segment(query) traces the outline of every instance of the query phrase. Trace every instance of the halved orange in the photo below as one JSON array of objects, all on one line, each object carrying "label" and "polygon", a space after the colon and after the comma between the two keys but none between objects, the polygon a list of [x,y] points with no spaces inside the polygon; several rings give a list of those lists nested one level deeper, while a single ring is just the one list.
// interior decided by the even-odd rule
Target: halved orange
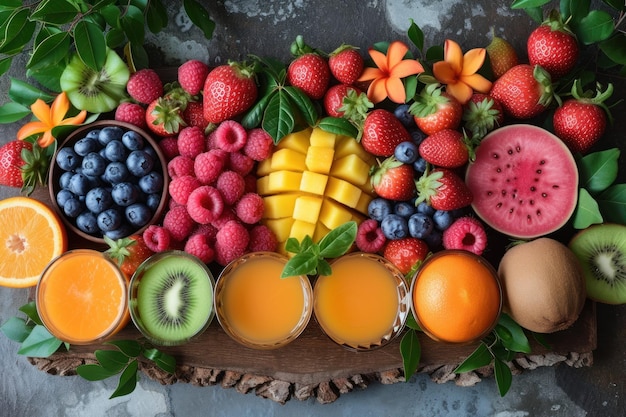
[{"label": "halved orange", "polygon": [[29,197],[15,196],[0,201],[0,285],[8,287],[19,288],[30,287],[36,285],[46,265],[53,259],[67,250],[67,237],[66,232],[59,218],[50,208],[41,202]]}]

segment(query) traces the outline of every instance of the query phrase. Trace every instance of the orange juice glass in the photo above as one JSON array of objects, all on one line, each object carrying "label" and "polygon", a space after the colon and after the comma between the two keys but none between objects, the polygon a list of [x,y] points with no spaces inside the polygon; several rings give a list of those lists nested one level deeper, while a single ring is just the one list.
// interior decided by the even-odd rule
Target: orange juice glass
[{"label": "orange juice glass", "polygon": [[52,335],[67,343],[81,345],[101,342],[111,337],[124,327],[129,322],[129,314],[127,302],[128,285],[125,277],[116,264],[101,252],[89,249],[76,249],[64,253],[47,265],[36,288],[36,306],[42,322]]},{"label": "orange juice glass", "polygon": [[245,346],[256,349],[273,349],[281,347],[295,340],[305,329],[312,314],[312,289],[309,279],[306,275],[281,278],[281,274],[288,258],[278,253],[261,251],[249,253],[235,260],[225,267],[216,283],[216,316],[225,332],[236,341]]},{"label": "orange juice glass", "polygon": [[381,256],[374,254],[355,252],[337,258],[331,263],[332,275],[318,277],[314,287],[314,311],[315,317],[322,330],[334,341],[345,348],[356,351],[373,349],[386,345],[402,331],[410,308],[408,286],[402,273],[390,262]]}]

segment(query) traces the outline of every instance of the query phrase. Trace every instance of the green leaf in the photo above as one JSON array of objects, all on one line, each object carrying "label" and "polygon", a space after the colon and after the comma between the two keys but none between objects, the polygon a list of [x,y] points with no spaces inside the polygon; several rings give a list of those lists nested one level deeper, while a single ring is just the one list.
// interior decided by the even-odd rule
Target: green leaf
[{"label": "green leaf", "polygon": [[573,217],[573,227],[576,229],[584,229],[593,224],[603,223],[603,217],[600,211],[598,204],[586,189],[580,187],[577,205]]},{"label": "green leaf", "polygon": [[46,93],[37,87],[15,78],[11,78],[11,82],[8,94],[12,101],[28,107],[40,98],[45,101],[50,102],[56,97]]},{"label": "green leaf", "polygon": [[161,369],[172,374],[174,374],[176,370],[176,362],[174,357],[170,355],[160,351],[155,348],[148,348],[150,349],[145,349],[143,353],[146,358],[152,361]]},{"label": "green leaf", "polygon": [[44,23],[56,25],[62,25],[70,22],[77,17],[80,10],[73,4],[65,0],[45,0],[40,2],[31,15],[31,19],[43,22]]},{"label": "green leaf", "polygon": [[573,29],[577,28],[580,21],[583,18],[589,13],[591,0],[578,0],[574,1],[568,0],[560,0],[560,12],[563,19],[568,21],[568,25]]},{"label": "green leaf", "polygon": [[116,350],[96,350],[94,354],[96,358],[102,367],[107,370],[112,372],[117,373],[121,371],[125,368],[128,363],[129,359],[125,354],[120,351]]},{"label": "green leaf", "polygon": [[454,371],[456,373],[462,373],[472,371],[479,368],[489,365],[492,361],[493,357],[486,344],[481,342],[475,350],[460,364],[457,367]]},{"label": "green leaf", "polygon": [[626,184],[621,183],[619,184],[615,184],[608,188],[597,197],[597,201],[604,220],[607,222],[626,224]]},{"label": "green leaf", "polygon": [[131,43],[130,47],[132,58],[135,68],[149,68],[149,57],[143,45]]},{"label": "green leaf", "polygon": [[510,369],[507,364],[500,360],[496,358],[494,361],[494,374],[499,393],[502,397],[506,395],[511,386],[512,382],[512,373]]},{"label": "green leaf", "polygon": [[112,372],[106,369],[98,364],[86,364],[84,365],[79,365],[76,369],[77,374],[86,380],[91,381],[98,381],[106,379],[115,375],[118,372]]},{"label": "green leaf", "polygon": [[412,75],[407,77],[403,80],[403,82],[405,87],[406,99],[405,103],[406,102],[410,100],[415,96],[417,92],[418,82],[418,76],[416,75]]},{"label": "green leaf", "polygon": [[329,116],[321,119],[318,123],[318,127],[325,131],[336,134],[337,135],[348,136],[356,138],[358,134],[358,130],[351,122],[344,118],[331,117]]},{"label": "green leaf", "polygon": [[211,39],[215,28],[215,22],[211,20],[210,16],[205,8],[198,2],[194,0],[183,0],[183,6],[186,13],[194,25],[201,29],[206,39]]},{"label": "green leaf", "polygon": [[614,31],[615,26],[611,15],[606,12],[598,10],[593,10],[588,15],[581,19],[577,29],[577,35],[579,40],[584,44],[588,45],[608,39]]},{"label": "green leaf", "polygon": [[515,0],[511,5],[512,10],[513,9],[523,9],[530,8],[541,7],[550,2],[550,0]]},{"label": "green leaf", "polygon": [[14,122],[18,121],[31,114],[31,112],[29,108],[17,103],[10,102],[0,106],[0,124],[14,123]]},{"label": "green leaf", "polygon": [[32,78],[48,90],[52,92],[60,93],[62,89],[61,90],[60,83],[60,78],[62,73],[66,66],[64,62],[57,63],[58,64],[35,70],[27,70],[27,77]]},{"label": "green leaf", "polygon": [[310,236],[306,234],[300,243],[300,247],[299,251],[302,252],[308,251],[310,250],[315,251],[316,254],[319,255],[319,247],[317,247]]},{"label": "green leaf", "polygon": [[406,320],[405,326],[411,329],[419,331],[421,330],[420,327],[414,317],[412,313],[409,313]]},{"label": "green leaf", "polygon": [[12,61],[12,57],[6,57],[0,59],[0,76],[1,76],[7,72],[10,69]]},{"label": "green leaf", "polygon": [[138,361],[133,359],[122,373],[117,387],[113,394],[109,397],[110,399],[122,396],[127,395],[133,392],[136,386],[138,378]]},{"label": "green leaf", "polygon": [[153,33],[158,33],[166,27],[168,23],[168,19],[167,10],[161,1],[149,1],[146,17],[146,22],[149,30]]},{"label": "green leaf", "polygon": [[580,181],[580,186],[588,190],[591,194],[595,194],[604,190],[612,184],[617,177],[619,168],[618,161],[620,154],[620,150],[616,148],[591,153],[583,157],[579,163]]},{"label": "green leaf", "polygon": [[626,34],[622,32],[617,32],[612,36],[608,39],[599,43],[598,45],[601,51],[609,58],[614,62],[621,65],[626,65]]},{"label": "green leaf", "polygon": [[[260,125],[263,119],[264,113],[271,99],[273,94],[277,94],[277,91],[272,93],[261,97],[243,117],[241,122],[243,126],[247,129],[252,129]],[[274,142],[276,145],[277,143],[275,140]]]},{"label": "green leaf", "polygon": [[74,38],[76,51],[83,63],[95,71],[99,71],[104,65],[106,58],[106,44],[104,34],[97,25],[91,22],[83,21],[79,21],[74,28]]},{"label": "green leaf", "polygon": [[100,10],[100,14],[111,28],[121,29],[120,19],[121,17],[121,12],[119,8],[115,5],[110,4],[104,7]]},{"label": "green leaf", "polygon": [[109,48],[114,49],[121,48],[127,41],[126,35],[122,29],[116,28],[112,28],[107,31],[105,36],[105,40],[106,44]]},{"label": "green leaf", "polygon": [[281,276],[283,278],[304,275],[312,275],[316,273],[318,261],[318,255],[312,251],[299,252],[287,261],[284,267]]},{"label": "green leaf", "polygon": [[413,19],[410,19],[410,24],[409,28],[407,32],[408,37],[411,41],[417,48],[420,52],[423,51],[424,45],[424,34],[420,27],[415,23]]},{"label": "green leaf", "polygon": [[317,121],[318,117],[318,113],[312,101],[303,91],[296,87],[290,86],[285,86],[282,90],[286,92],[289,96],[292,102],[304,118],[306,122],[309,126],[314,126]]},{"label": "green leaf", "polygon": [[354,242],[358,228],[356,222],[352,221],[349,221],[332,230],[321,239],[319,243],[320,252],[320,256],[324,258],[335,258],[345,254],[347,250],[351,247]]},{"label": "green leaf", "polygon": [[0,42],[0,53],[11,55],[20,52],[31,39],[36,28],[36,22],[29,20],[29,10],[26,8],[21,8],[15,10],[10,16],[5,23],[0,26],[0,32],[4,35]]},{"label": "green leaf", "polygon": [[321,275],[328,276],[332,274],[332,268],[329,262],[326,260],[322,258],[318,258],[317,271],[318,274]]},{"label": "green leaf", "polygon": [[0,327],[0,331],[2,331],[7,338],[16,342],[21,343],[26,339],[33,329],[34,325],[28,325],[24,319],[16,317],[11,317]]},{"label": "green leaf", "polygon": [[400,342],[400,351],[403,362],[405,381],[409,381],[410,377],[417,372],[421,358],[421,345],[416,331],[411,329],[405,333]]},{"label": "green leaf", "polygon": [[121,27],[129,40],[132,44],[141,45],[144,43],[145,35],[145,26],[144,17],[142,11],[135,6],[131,5],[126,8],[125,13],[121,16],[120,23]]},{"label": "green leaf", "polygon": [[531,347],[523,328],[508,315],[503,313],[500,317],[496,329],[496,333],[500,336],[499,330],[506,329],[508,338],[507,340],[501,337],[500,339],[505,348],[515,352],[530,353],[531,351]]},{"label": "green leaf", "polygon": [[112,341],[108,341],[107,344],[117,347],[124,355],[131,358],[135,358],[139,356],[142,352],[143,347],[140,343],[134,340],[114,340]]},{"label": "green leaf", "polygon": [[22,343],[21,347],[18,351],[19,354],[31,357],[47,357],[56,352],[63,342],[50,334],[44,326],[40,325],[35,325],[33,329],[26,339]]},{"label": "green leaf", "polygon": [[289,96],[284,92],[279,90],[277,94],[272,95],[265,112],[262,124],[263,129],[273,138],[274,143],[278,143],[283,137],[292,132],[295,124],[295,121],[289,106]]},{"label": "green leaf", "polygon": [[289,252],[294,253],[300,252],[300,243],[296,238],[292,237],[288,238],[285,244],[285,250]]},{"label": "green leaf", "polygon": [[439,45],[435,45],[427,49],[426,54],[426,60],[430,62],[439,61],[443,60],[444,53],[444,49],[443,46]]},{"label": "green leaf", "polygon": [[19,308],[19,311],[23,312],[28,318],[30,320],[39,325],[43,325],[43,324],[38,314],[37,307],[36,309],[36,304],[34,301],[30,301]]},{"label": "green leaf", "polygon": [[36,45],[32,55],[26,65],[26,68],[35,70],[43,67],[47,67],[58,63],[66,57],[70,48],[71,40],[69,34],[66,32],[60,32],[51,35]]},{"label": "green leaf", "polygon": [[602,0],[604,3],[608,5],[614,9],[618,11],[625,11],[626,9],[626,5],[624,1],[620,0]]}]

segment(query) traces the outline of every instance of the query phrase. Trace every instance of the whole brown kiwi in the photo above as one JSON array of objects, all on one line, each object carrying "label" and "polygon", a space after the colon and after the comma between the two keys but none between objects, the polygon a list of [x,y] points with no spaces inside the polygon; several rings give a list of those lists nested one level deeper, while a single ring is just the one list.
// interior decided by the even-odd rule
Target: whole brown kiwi
[{"label": "whole brown kiwi", "polygon": [[543,237],[514,246],[505,252],[498,269],[503,291],[503,310],[507,313],[520,325],[528,330],[540,333],[550,333],[566,329],[576,321],[584,305],[586,298],[585,280],[580,264],[571,250],[563,244],[553,239]]}]

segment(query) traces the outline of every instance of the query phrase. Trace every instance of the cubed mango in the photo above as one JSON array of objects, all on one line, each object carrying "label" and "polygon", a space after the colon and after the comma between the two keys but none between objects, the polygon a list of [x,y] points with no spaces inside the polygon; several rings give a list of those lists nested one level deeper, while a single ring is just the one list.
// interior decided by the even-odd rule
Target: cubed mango
[{"label": "cubed mango", "polygon": [[323,174],[318,173],[311,171],[306,170],[302,173],[302,177],[300,187],[301,191],[310,193],[318,195],[323,195],[328,181],[328,176]]},{"label": "cubed mango", "polygon": [[268,175],[269,179],[268,184],[268,189],[270,193],[288,192],[295,191],[299,191],[300,184],[301,182],[302,172],[298,172],[288,171],[282,170],[284,171],[278,171],[272,172]]},{"label": "cubed mango", "polygon": [[305,162],[305,154],[296,151],[288,148],[278,149],[271,155],[271,171],[278,171],[282,170],[295,171],[303,171],[306,169]]},{"label": "cubed mango", "polygon": [[343,179],[359,186],[364,184],[369,181],[370,175],[369,177],[370,166],[355,154],[350,154],[334,161],[330,173],[331,176]]},{"label": "cubed mango", "polygon": [[327,228],[331,230],[351,220],[353,216],[350,210],[333,200],[329,199],[325,199],[322,205],[319,215],[319,221]]},{"label": "cubed mango", "polygon": [[361,189],[354,185],[342,179],[330,177],[327,186],[325,195],[340,203],[352,208],[356,208],[362,193]]},{"label": "cubed mango", "polygon": [[305,195],[302,195],[297,198],[295,202],[295,206],[293,210],[293,219],[304,221],[310,223],[316,223],[318,219],[323,200],[321,197]]},{"label": "cubed mango", "polygon": [[311,146],[307,152],[305,163],[308,170],[324,174],[329,174],[332,163],[333,163],[334,149],[325,147]]},{"label": "cubed mango", "polygon": [[278,218],[274,219],[266,219],[265,222],[268,228],[272,230],[276,236],[277,241],[281,242],[285,241],[289,238],[291,231],[292,226],[295,220],[289,215],[289,217]]},{"label": "cubed mango", "polygon": [[281,149],[288,148],[306,155],[307,150],[310,145],[310,141],[311,129],[310,129],[305,129],[295,132],[290,133],[281,139],[276,146],[276,149]]},{"label": "cubed mango", "polygon": [[305,236],[309,236],[312,238],[314,234],[316,225],[315,224],[300,220],[294,220],[290,233],[290,237],[297,239],[298,241],[302,241]]},{"label": "cubed mango", "polygon": [[296,201],[300,195],[296,193],[287,193],[281,194],[271,195],[264,197],[264,217],[270,219],[276,219],[286,217],[291,217],[295,207]]},{"label": "cubed mango", "polygon": [[320,147],[335,148],[335,143],[336,135],[332,133],[323,130],[319,128],[316,128],[312,130],[310,137],[310,145]]}]

